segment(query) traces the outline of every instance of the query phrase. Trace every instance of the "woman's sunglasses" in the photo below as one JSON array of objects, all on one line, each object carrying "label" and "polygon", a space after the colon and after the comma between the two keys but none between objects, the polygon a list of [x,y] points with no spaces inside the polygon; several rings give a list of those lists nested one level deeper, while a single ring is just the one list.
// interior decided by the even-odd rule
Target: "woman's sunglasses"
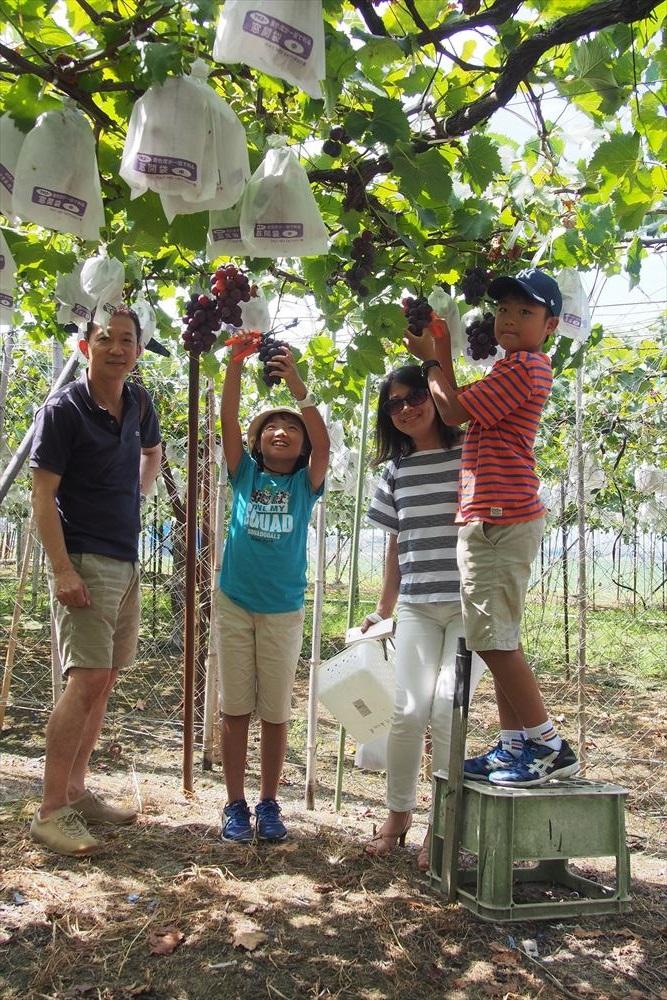
[{"label": "woman's sunglasses", "polygon": [[427,388],[417,388],[412,390],[404,397],[396,397],[388,399],[383,403],[383,409],[384,413],[390,416],[394,416],[400,413],[406,404],[411,407],[419,406],[426,401],[430,394]]}]

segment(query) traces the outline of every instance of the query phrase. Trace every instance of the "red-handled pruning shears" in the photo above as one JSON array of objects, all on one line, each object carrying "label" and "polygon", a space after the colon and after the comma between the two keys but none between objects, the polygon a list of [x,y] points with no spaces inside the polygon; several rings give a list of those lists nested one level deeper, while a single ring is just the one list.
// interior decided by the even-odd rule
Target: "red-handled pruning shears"
[{"label": "red-handled pruning shears", "polygon": [[241,331],[224,341],[225,346],[232,346],[238,344],[244,344],[248,346],[240,353],[235,355],[236,359],[243,359],[258,351],[262,337],[262,333],[258,331]]}]

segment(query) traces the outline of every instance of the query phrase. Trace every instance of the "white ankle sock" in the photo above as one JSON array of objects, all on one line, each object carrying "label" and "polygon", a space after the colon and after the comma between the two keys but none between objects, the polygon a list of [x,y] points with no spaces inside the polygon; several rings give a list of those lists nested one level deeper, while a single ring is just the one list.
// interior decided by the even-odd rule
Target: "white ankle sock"
[{"label": "white ankle sock", "polygon": [[512,730],[501,730],[501,741],[503,750],[511,753],[514,757],[518,758],[523,750],[525,739],[523,730],[514,731]]},{"label": "white ankle sock", "polygon": [[548,719],[544,722],[536,727],[526,727],[525,731],[528,739],[543,745],[547,746],[552,750],[559,751],[562,744],[562,739],[555,729],[552,720]]}]

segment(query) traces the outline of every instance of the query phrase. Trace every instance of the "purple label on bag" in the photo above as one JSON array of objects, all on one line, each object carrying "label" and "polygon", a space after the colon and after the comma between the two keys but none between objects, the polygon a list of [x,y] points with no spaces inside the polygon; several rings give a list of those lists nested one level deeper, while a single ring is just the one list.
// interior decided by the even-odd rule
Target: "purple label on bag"
[{"label": "purple label on bag", "polygon": [[253,36],[274,44],[305,62],[309,57],[313,47],[313,38],[297,28],[256,9],[247,12],[241,29]]},{"label": "purple label on bag", "polygon": [[193,162],[182,158],[144,153],[137,153],[135,158],[134,169],[141,173],[178,178],[190,182],[197,182],[197,165]]},{"label": "purple label on bag", "polygon": [[283,223],[256,223],[254,227],[254,236],[258,238],[271,239],[299,239],[303,238],[303,225],[300,223]]},{"label": "purple label on bag", "polygon": [[92,312],[88,308],[81,304],[75,303],[71,308],[72,313],[85,319],[89,322],[92,318]]},{"label": "purple label on bag", "polygon": [[581,317],[575,314],[565,313],[563,316],[563,322],[575,327],[580,328],[582,324],[582,320]]},{"label": "purple label on bag", "polygon": [[4,164],[0,163],[0,182],[6,189],[9,193],[13,193],[14,181],[14,176],[8,168]]},{"label": "purple label on bag", "polygon": [[80,218],[84,217],[87,207],[87,202],[71,195],[55,191],[42,187],[34,187],[32,194],[32,202],[41,205],[65,212]]},{"label": "purple label on bag", "polygon": [[13,297],[5,293],[0,292],[0,305],[9,308],[13,308],[13,304],[14,302]]},{"label": "purple label on bag", "polygon": [[6,262],[3,254],[0,254],[0,270],[3,270]]},{"label": "purple label on bag", "polygon": [[235,240],[241,240],[241,234],[240,227],[233,227],[216,228],[212,229],[212,236],[214,241]]}]

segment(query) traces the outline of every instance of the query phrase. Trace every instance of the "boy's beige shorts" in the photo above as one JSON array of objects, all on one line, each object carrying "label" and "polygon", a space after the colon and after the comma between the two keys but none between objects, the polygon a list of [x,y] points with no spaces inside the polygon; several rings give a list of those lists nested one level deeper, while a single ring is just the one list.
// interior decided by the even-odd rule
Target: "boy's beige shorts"
[{"label": "boy's beige shorts", "polygon": [[234,602],[218,589],[216,593],[216,632],[220,671],[222,713],[230,715],[245,715],[255,712],[260,719],[272,723],[283,723],[289,721],[291,713],[291,697],[302,643],[305,607],[293,612],[264,614],[250,612]]},{"label": "boy's beige shorts", "polygon": [[461,596],[466,643],[469,649],[475,651],[498,650],[509,651],[519,649],[520,629],[532,564],[538,552],[545,525],[545,517],[513,524],[495,524],[478,521],[463,525],[459,531],[457,546],[457,558],[461,580]]}]

